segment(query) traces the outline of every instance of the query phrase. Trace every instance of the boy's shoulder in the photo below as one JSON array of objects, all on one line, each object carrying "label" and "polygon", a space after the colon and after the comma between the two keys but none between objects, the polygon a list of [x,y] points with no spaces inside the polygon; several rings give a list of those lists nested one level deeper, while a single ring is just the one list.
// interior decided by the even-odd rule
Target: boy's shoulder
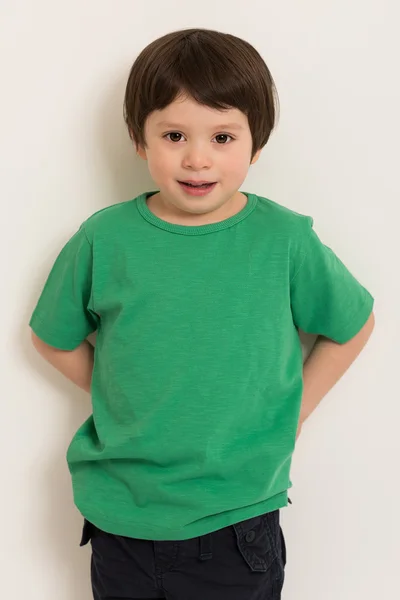
[{"label": "boy's shoulder", "polygon": [[140,195],[132,200],[123,201],[106,207],[97,211],[90,216],[81,224],[85,232],[90,242],[96,234],[108,234],[114,230],[119,232],[123,226],[132,221],[132,216],[135,215],[136,202]]},{"label": "boy's shoulder", "polygon": [[300,234],[304,234],[313,224],[313,219],[311,216],[297,212],[277,202],[263,196],[257,195],[258,200],[257,207],[259,220],[261,225],[269,228],[277,233]]}]

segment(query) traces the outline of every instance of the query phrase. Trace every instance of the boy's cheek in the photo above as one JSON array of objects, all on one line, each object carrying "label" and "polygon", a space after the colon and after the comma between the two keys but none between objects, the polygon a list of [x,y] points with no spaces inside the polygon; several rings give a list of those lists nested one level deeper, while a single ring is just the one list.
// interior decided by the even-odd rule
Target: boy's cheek
[{"label": "boy's cheek", "polygon": [[165,184],[169,180],[177,178],[177,168],[173,169],[169,163],[165,160],[163,163],[162,161],[152,162],[150,159],[148,162],[148,169],[151,176],[154,181],[159,188],[161,184]]},{"label": "boy's cheek", "polygon": [[181,168],[181,161],[178,155],[172,156],[172,158],[170,154],[164,152],[152,153],[148,156],[148,165],[150,173],[154,176],[162,177],[169,176],[178,176]]}]

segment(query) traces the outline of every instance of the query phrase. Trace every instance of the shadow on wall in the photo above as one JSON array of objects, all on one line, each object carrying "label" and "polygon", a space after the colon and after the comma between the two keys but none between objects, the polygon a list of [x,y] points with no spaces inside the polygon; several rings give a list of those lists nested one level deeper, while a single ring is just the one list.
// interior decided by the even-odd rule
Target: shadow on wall
[{"label": "shadow on wall", "polygon": [[[50,422],[50,427],[59,434],[55,436],[58,443],[48,444],[47,452],[37,466],[36,474],[37,502],[30,496],[28,509],[33,532],[39,532],[40,539],[32,540],[32,555],[39,546],[42,555],[44,547],[49,555],[42,558],[43,564],[52,564],[54,569],[58,568],[59,575],[60,597],[87,600],[91,598],[89,570],[90,553],[88,548],[83,549],[79,548],[82,518],[74,506],[70,478],[65,456],[67,448],[76,430],[87,418],[91,412],[89,397],[57,372],[38,355],[32,345],[24,322],[22,335],[23,339],[23,350],[28,362],[37,375],[47,380],[50,390],[54,389],[55,402],[61,398],[68,409],[59,411],[61,421]],[[36,298],[32,298],[32,306]]]},{"label": "shadow on wall", "polygon": [[[31,497],[27,503],[27,510],[31,514],[32,530],[31,546],[33,557],[38,549],[36,532],[40,532],[40,549],[47,548],[50,563],[59,565],[59,579],[60,597],[87,600],[92,597],[90,583],[90,546],[79,548],[83,518],[74,506],[71,482],[66,459],[67,448],[75,432],[91,413],[90,398],[56,371],[37,354],[31,343],[27,324],[56,255],[42,261],[44,270],[42,274],[35,273],[35,285],[31,285],[32,290],[21,327],[21,345],[28,364],[38,377],[46,379],[58,398],[65,400],[66,411],[61,411],[63,421],[49,423],[49,427],[58,433],[56,446],[48,446],[36,474],[38,494],[37,502]],[[110,87],[108,97],[99,98],[98,115],[93,119],[93,104],[88,108],[84,107],[83,122],[92,123],[92,130],[88,124],[88,153],[93,148],[103,164],[99,171],[106,184],[111,191],[110,204],[131,199],[143,191],[149,189],[156,189],[149,176],[145,163],[136,156],[122,116],[122,108],[124,89],[127,73],[123,73],[118,83]],[[68,232],[66,238],[60,241],[59,251],[67,239],[75,232]],[[94,194],[102,182],[94,182]],[[76,230],[81,223],[76,223]]]},{"label": "shadow on wall", "polygon": [[[95,122],[94,129],[91,133],[93,137],[91,144],[95,150],[100,149],[101,157],[104,166],[101,170],[108,179],[109,187],[112,191],[113,197],[108,204],[115,203],[119,201],[132,199],[144,191],[158,189],[149,174],[146,162],[137,156],[135,147],[129,136],[127,128],[123,118],[123,102],[128,71],[128,69],[110,89],[108,97],[100,98],[102,104],[99,108],[99,117]],[[83,120],[89,116],[85,114]],[[86,113],[89,109],[85,108]]]}]

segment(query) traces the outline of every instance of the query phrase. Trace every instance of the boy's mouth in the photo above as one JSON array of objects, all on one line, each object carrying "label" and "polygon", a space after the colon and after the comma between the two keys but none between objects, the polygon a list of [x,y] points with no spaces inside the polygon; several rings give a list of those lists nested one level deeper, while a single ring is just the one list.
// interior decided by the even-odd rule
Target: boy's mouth
[{"label": "boy's mouth", "polygon": [[179,183],[187,185],[191,187],[206,187],[214,184],[216,182],[211,182],[203,181],[197,182],[188,180],[186,181],[179,181]]},{"label": "boy's mouth", "polygon": [[208,193],[214,188],[217,182],[209,182],[201,181],[197,182],[193,181],[178,181],[182,189],[191,195],[200,196],[206,195]]}]

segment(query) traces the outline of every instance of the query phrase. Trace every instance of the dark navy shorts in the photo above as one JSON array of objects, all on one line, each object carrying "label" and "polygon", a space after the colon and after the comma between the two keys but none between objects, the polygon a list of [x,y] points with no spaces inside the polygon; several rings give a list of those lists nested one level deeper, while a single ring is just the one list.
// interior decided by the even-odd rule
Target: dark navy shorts
[{"label": "dark navy shorts", "polygon": [[81,547],[91,541],[92,550],[91,567],[91,577],[94,600],[146,600],[163,598],[167,600],[280,600],[283,585],[286,560],[285,542],[279,521],[279,509],[199,537],[181,541],[152,541],[130,538],[106,533],[85,520],[82,536]]}]

